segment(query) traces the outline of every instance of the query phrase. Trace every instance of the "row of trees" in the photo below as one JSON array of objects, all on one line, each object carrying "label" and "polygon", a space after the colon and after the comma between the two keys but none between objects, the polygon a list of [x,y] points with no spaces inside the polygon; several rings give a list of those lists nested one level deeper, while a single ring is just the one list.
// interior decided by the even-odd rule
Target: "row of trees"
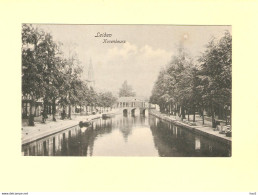
[{"label": "row of trees", "polygon": [[227,119],[229,115],[231,121],[231,109],[232,83],[232,37],[229,32],[225,32],[224,36],[218,40],[213,38],[207,45],[205,50],[198,59],[194,61],[183,47],[179,48],[177,55],[174,55],[169,64],[160,71],[158,78],[155,84],[150,98],[150,102],[159,105],[162,112],[173,113],[174,115],[178,114],[184,119],[187,113],[189,118],[189,114],[193,114],[195,119],[195,113],[199,112],[203,119],[204,124],[204,109],[208,115],[212,117],[213,127],[215,124],[214,116],[217,115],[219,119]]},{"label": "row of trees", "polygon": [[[62,105],[64,111],[68,105],[69,109],[68,117],[71,118],[71,106],[94,106],[109,107],[113,105],[116,100],[111,92],[98,93],[90,87],[88,87],[86,82],[81,79],[82,68],[80,67],[80,63],[75,55],[70,55],[70,51],[68,57],[65,57],[61,49],[61,43],[55,42],[50,34],[32,25],[23,24],[22,29],[22,93],[24,97],[29,97],[31,102],[30,109],[30,116],[33,122],[33,116],[32,109],[36,101],[43,98],[43,109],[45,114],[50,105],[51,109],[52,116],[55,122],[56,104]],[[30,125],[34,125],[32,121]]]}]

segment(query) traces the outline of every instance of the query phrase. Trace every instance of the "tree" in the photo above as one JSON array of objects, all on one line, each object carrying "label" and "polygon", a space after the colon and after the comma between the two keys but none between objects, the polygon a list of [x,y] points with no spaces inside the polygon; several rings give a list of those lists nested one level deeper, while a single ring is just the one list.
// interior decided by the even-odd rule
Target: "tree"
[{"label": "tree", "polygon": [[111,107],[113,106],[116,101],[116,99],[111,92],[103,92],[98,94],[100,103],[100,105],[104,107],[104,108]]},{"label": "tree", "polygon": [[166,104],[171,100],[171,96],[169,95],[170,91],[169,89],[170,85],[169,83],[171,78],[167,72],[167,70],[166,69],[162,69],[159,74],[158,78],[154,85],[152,92],[152,94],[150,98],[150,102],[155,103],[153,104],[157,104],[160,106],[161,112],[167,111],[166,110]]},{"label": "tree", "polygon": [[71,58],[67,59],[64,61],[63,74],[63,78],[64,78],[61,96],[60,103],[62,104],[63,108],[63,112],[65,112],[64,110],[67,105],[68,107],[68,118],[71,119],[71,106],[76,106],[77,104],[79,105],[83,94],[82,90],[84,90],[83,83],[80,78],[81,71],[82,71],[80,66],[79,65],[79,61],[75,59],[75,55]]},{"label": "tree", "polygon": [[199,87],[202,99],[209,112],[212,117],[213,127],[215,127],[214,120],[214,115],[216,111],[220,118],[224,118],[224,107],[227,105],[231,106],[232,88],[232,78],[231,74],[232,70],[232,37],[229,32],[225,32],[224,36],[220,40],[216,41],[214,38],[211,42],[209,42],[205,51],[199,59],[201,67],[199,73],[199,77],[201,81]]},{"label": "tree", "polygon": [[44,62],[41,59],[41,54],[40,47],[44,39],[45,33],[36,28],[35,29],[32,25],[28,25],[26,24],[22,26],[22,92],[23,96],[28,97],[30,97],[31,101],[29,121],[29,125],[32,126],[34,125],[34,115],[32,112],[32,108],[35,104],[35,101],[42,97],[43,96],[45,92],[42,88],[42,67]]},{"label": "tree", "polygon": [[185,118],[185,112],[188,112],[188,121],[189,119],[189,113],[193,112],[195,121],[195,113],[197,109],[200,112],[203,118],[203,124],[204,122],[204,108],[212,116],[213,126],[214,128],[214,114],[217,113],[220,118],[224,118],[226,114],[225,108],[231,108],[232,86],[232,79],[231,75],[232,63],[232,38],[229,32],[226,32],[222,38],[218,40],[213,39],[207,46],[205,51],[198,60],[199,64],[195,64],[191,58],[183,48],[178,48],[178,53],[174,55],[167,67],[161,70],[156,82],[155,82],[150,99],[151,103],[159,104],[162,112],[171,112],[171,109],[177,113],[180,108],[180,112],[182,119]]},{"label": "tree", "polygon": [[[193,122],[195,122],[195,114],[196,112],[200,107],[203,108],[202,97],[201,99],[201,94],[198,87],[200,84],[200,79],[198,77],[198,72],[199,74],[197,67],[193,67],[192,70],[192,78],[191,82],[192,88],[192,92],[190,98],[191,105],[190,105],[192,113],[193,113]],[[204,120],[203,111],[202,109],[203,124],[204,124]]]},{"label": "tree", "polygon": [[[43,98],[44,104],[44,114],[52,113],[54,122],[55,121],[56,107],[56,100],[64,107],[67,105],[69,106],[69,117],[71,117],[71,105],[79,104],[82,99],[82,94],[84,89],[83,84],[79,78],[81,71],[78,60],[76,60],[74,54],[72,58],[66,59],[63,56],[59,45],[53,40],[52,35],[41,30],[32,25],[28,25],[24,24],[22,30],[22,91],[24,96],[29,96],[31,99],[30,113],[32,117],[32,107],[38,98]],[[31,125],[33,125],[32,121]]]},{"label": "tree", "polygon": [[180,107],[180,113],[182,120],[185,118],[185,113],[187,109],[189,113],[190,102],[192,91],[191,81],[192,79],[192,70],[193,66],[192,59],[190,56],[183,47],[179,47],[181,48],[178,48],[178,54],[173,57],[170,63],[167,71],[172,78],[172,82],[170,84],[173,88],[173,93],[171,93],[171,95],[175,101],[178,107]]},{"label": "tree", "polygon": [[56,101],[58,98],[60,94],[60,88],[62,84],[62,81],[64,78],[61,71],[63,67],[61,55],[62,53],[58,45],[54,42],[51,34],[47,33],[46,33],[44,37],[44,38],[39,46],[40,52],[40,59],[39,59],[42,63],[41,69],[42,81],[41,80],[42,89],[44,89],[43,99],[44,101],[44,113],[51,113],[53,117],[53,121],[56,121],[55,117],[56,111]]},{"label": "tree", "polygon": [[189,114],[192,91],[192,69],[193,65],[192,60],[185,50],[181,47],[180,47],[177,54],[173,56],[170,62],[165,69],[161,70],[161,71],[155,84],[152,92],[151,101],[155,101],[152,103],[157,103],[160,107],[162,112],[166,112],[170,113],[173,111],[174,113],[179,112],[179,108],[182,119],[185,118],[185,110],[187,109]]},{"label": "tree", "polygon": [[128,84],[126,79],[123,84],[122,85],[122,86],[119,90],[119,97],[128,97],[132,96],[135,97],[136,95],[134,91],[133,93],[133,90],[131,86],[129,85]]}]

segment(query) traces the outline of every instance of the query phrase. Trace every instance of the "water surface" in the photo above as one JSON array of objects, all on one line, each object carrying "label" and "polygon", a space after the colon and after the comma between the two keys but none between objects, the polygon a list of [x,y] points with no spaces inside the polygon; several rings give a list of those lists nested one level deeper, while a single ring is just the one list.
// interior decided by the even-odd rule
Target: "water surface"
[{"label": "water surface", "polygon": [[201,156],[206,157],[225,156],[231,156],[231,147],[222,143],[210,139],[192,132],[186,129],[176,126],[171,123],[161,120],[153,116],[135,116],[137,117],[117,115],[114,118],[102,119],[102,118],[94,120],[92,126],[87,128],[81,128],[77,126],[22,146],[22,150],[25,155],[42,156],[40,155],[53,156],[151,156],[174,157],[196,157]]}]

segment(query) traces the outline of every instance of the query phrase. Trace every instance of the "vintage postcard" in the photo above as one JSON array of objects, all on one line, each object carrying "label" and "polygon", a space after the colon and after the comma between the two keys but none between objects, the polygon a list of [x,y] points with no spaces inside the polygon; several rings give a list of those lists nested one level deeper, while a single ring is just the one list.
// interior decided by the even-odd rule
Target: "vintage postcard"
[{"label": "vintage postcard", "polygon": [[5,194],[29,194],[59,192],[63,194],[93,192],[169,192],[197,192],[215,192],[241,192],[251,195],[257,194],[258,134],[257,128],[258,100],[257,86],[258,80],[257,52],[258,18],[258,1],[222,1],[210,0],[190,1],[186,0],[140,1],[89,0],[85,1],[53,1],[14,0],[0,1],[1,47],[1,125],[2,133],[0,137],[1,159],[0,174],[0,193]]},{"label": "vintage postcard", "polygon": [[22,114],[22,155],[29,156],[137,156],[176,157],[231,157],[232,130],[231,126],[232,72],[232,39],[231,26],[165,25],[100,25],[40,24],[23,23],[21,27],[22,45]]}]

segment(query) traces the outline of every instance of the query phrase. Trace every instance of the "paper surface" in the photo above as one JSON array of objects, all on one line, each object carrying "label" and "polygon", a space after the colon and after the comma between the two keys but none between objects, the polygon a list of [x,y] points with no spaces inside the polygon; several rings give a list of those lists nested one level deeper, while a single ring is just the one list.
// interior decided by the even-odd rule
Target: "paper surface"
[{"label": "paper surface", "polygon": [[[258,113],[257,72],[257,36],[258,32],[257,15],[258,1],[166,1],[162,3],[158,1],[128,1],[124,2],[112,1],[1,1],[0,6],[1,29],[0,34],[1,64],[2,68],[1,75],[1,136],[0,140],[1,156],[1,168],[0,191],[20,191],[24,192],[31,191],[257,191],[258,178],[258,125],[256,117]],[[100,24],[168,24],[191,25],[232,25],[233,51],[233,109],[232,124],[233,128],[232,158],[177,158],[127,157],[96,157],[92,158],[72,157],[26,157],[21,155],[21,27],[22,23]]]}]

